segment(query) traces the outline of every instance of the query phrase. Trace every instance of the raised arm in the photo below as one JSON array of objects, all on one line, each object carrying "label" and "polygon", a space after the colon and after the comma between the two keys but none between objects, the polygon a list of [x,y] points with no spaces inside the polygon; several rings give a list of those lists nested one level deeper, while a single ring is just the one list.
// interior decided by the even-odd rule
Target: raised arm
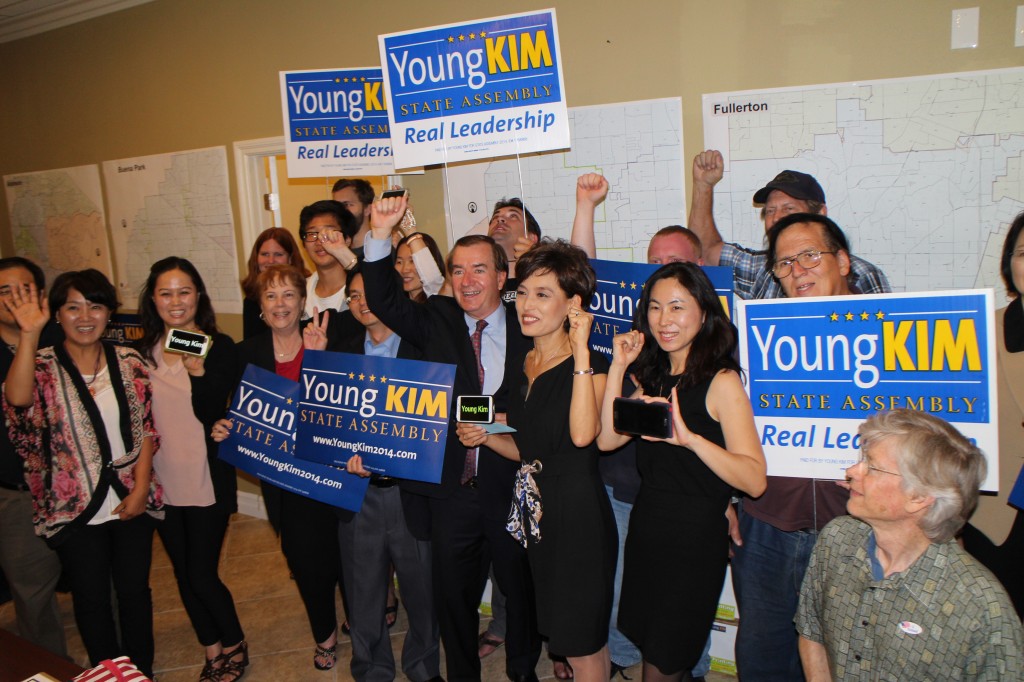
[{"label": "raised arm", "polygon": [[438,294],[445,284],[445,275],[438,267],[430,250],[426,245],[423,238],[417,233],[412,233],[405,243],[409,246],[414,264],[422,283],[424,293],[429,297]]},{"label": "raised arm", "polygon": [[[613,358],[607,376],[600,415],[601,429],[597,439],[598,448],[605,451],[617,450],[630,440],[631,436],[619,433],[614,430],[614,418],[613,407],[615,398],[621,397],[623,384],[628,367],[637,358],[644,343],[644,336],[639,331],[631,331],[624,334],[616,335],[613,339]],[[639,387],[632,397],[641,395],[642,391]]]},{"label": "raised arm", "polygon": [[587,173],[578,178],[576,190],[576,210],[570,238],[571,243],[583,249],[589,258],[596,258],[596,244],[594,230],[594,221],[596,208],[606,197],[609,189],[609,185],[605,177],[597,173]]},{"label": "raised arm", "polygon": [[27,294],[19,287],[10,287],[10,298],[4,299],[3,304],[14,318],[20,329],[18,346],[4,385],[5,397],[10,406],[26,407],[32,404],[35,387],[35,357],[41,334],[51,314],[46,298],[41,296],[34,284],[30,284]]},{"label": "raised arm", "polygon": [[723,178],[724,164],[722,154],[716,150],[706,150],[694,157],[692,168],[693,182],[688,226],[701,240],[704,260],[706,264],[715,266],[719,265],[720,254],[723,246],[723,240],[714,221],[713,214],[713,198],[714,186]]},{"label": "raised arm", "polygon": [[601,408],[607,375],[603,374],[594,374],[588,341],[593,324],[593,315],[572,305],[569,314],[569,338],[574,360],[574,370],[569,415],[570,436],[574,445],[581,448],[590,445],[602,430],[601,417]]}]

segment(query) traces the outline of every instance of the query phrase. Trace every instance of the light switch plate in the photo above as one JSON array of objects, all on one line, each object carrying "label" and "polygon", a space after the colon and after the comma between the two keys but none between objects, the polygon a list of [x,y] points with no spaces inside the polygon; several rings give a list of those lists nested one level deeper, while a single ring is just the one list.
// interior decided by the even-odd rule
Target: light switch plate
[{"label": "light switch plate", "polygon": [[952,11],[951,49],[959,49],[976,48],[978,44],[978,39],[980,8],[974,7],[972,8],[956,9]]}]

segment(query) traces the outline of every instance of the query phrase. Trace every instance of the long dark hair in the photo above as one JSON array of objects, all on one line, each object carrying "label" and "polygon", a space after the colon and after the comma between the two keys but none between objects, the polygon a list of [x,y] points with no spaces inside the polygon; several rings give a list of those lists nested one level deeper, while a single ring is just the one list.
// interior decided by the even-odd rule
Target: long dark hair
[{"label": "long dark hair", "polygon": [[691,343],[684,372],[679,382],[679,388],[687,388],[709,381],[724,368],[741,374],[741,369],[735,357],[737,331],[726,315],[716,291],[705,273],[696,264],[679,262],[665,265],[653,273],[644,286],[643,292],[634,316],[633,328],[645,334],[645,343],[631,370],[647,394],[658,394],[671,370],[669,355],[659,347],[650,326],[648,315],[652,290],[657,282],[664,279],[674,279],[693,296],[704,315],[704,322]]},{"label": "long dark hair", "polygon": [[[435,240],[429,234],[417,232],[406,236],[401,239],[396,246],[395,253],[397,258],[397,251],[402,245],[407,244],[411,237],[418,234],[422,239],[424,244],[435,261],[442,276],[446,278],[446,267],[444,258]],[[424,303],[428,297],[423,289],[412,299],[419,303]],[[416,267],[417,273],[420,277],[422,285],[422,275]],[[410,245],[410,254],[412,250]],[[353,273],[351,270],[349,276]]]},{"label": "long dark hair", "polygon": [[1000,268],[1000,272],[1008,293],[1010,296],[1015,298],[1021,296],[1024,292],[1018,291],[1013,280],[1012,268],[1011,264],[1014,250],[1017,242],[1024,227],[1024,212],[1020,212],[1016,217],[1012,223],[1004,242],[1001,259]]},{"label": "long dark hair", "polygon": [[158,314],[153,298],[156,282],[160,275],[173,270],[180,270],[190,277],[196,290],[197,304],[195,323],[204,333],[211,336],[218,333],[215,315],[203,280],[195,266],[185,258],[170,256],[154,263],[151,267],[150,273],[140,293],[138,309],[143,329],[143,335],[139,342],[138,349],[148,363],[154,365],[153,348],[165,333],[165,324]]}]

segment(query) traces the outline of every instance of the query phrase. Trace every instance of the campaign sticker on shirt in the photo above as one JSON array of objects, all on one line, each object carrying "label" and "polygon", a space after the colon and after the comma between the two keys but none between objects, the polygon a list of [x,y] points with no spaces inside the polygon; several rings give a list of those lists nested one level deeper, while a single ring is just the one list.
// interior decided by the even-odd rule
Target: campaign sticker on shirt
[{"label": "campaign sticker on shirt", "polygon": [[917,635],[923,633],[923,628],[919,625],[910,621],[901,621],[899,625],[900,630],[905,633],[911,635]]}]

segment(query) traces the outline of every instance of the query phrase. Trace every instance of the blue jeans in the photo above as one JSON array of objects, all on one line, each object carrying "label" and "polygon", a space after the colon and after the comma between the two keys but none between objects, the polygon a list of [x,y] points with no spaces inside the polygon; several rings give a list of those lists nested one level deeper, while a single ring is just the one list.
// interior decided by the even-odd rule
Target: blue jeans
[{"label": "blue jeans", "polygon": [[618,630],[617,623],[626,539],[628,531],[630,513],[633,505],[614,498],[612,487],[605,486],[607,491],[615,519],[618,533],[619,545],[613,596],[613,601],[608,642],[610,658],[614,663],[625,668],[630,667],[640,662],[642,658],[640,651],[627,637]]},{"label": "blue jeans", "polygon": [[812,530],[788,532],[782,531],[745,513],[741,510],[738,518],[744,545],[734,548],[732,572],[739,613],[739,627],[736,644],[736,659],[740,678],[768,682],[788,680],[802,682],[804,678],[798,651],[798,637],[794,623],[802,581],[818,534]]}]

